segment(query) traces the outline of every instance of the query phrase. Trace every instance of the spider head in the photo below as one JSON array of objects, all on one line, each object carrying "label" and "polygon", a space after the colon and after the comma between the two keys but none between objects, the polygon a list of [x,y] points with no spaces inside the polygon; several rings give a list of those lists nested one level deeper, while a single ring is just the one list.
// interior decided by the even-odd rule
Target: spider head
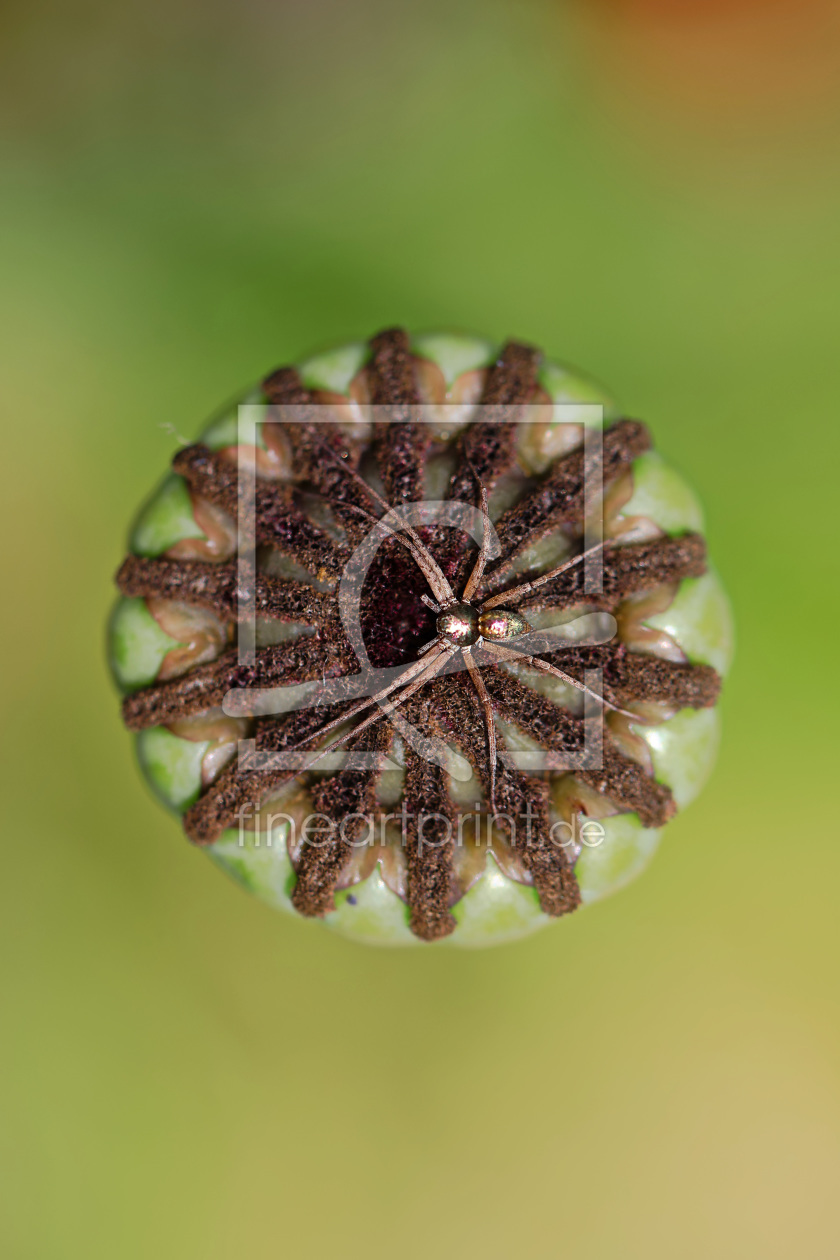
[{"label": "spider head", "polygon": [[471,647],[479,640],[479,614],[470,604],[460,603],[451,606],[441,613],[437,619],[436,628],[439,635],[450,643],[460,647]]}]

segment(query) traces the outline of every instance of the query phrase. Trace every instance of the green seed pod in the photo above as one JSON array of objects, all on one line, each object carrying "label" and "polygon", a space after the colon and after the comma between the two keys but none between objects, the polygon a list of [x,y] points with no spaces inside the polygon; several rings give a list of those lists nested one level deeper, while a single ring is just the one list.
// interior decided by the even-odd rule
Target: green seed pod
[{"label": "green seed pod", "polygon": [[114,678],[121,689],[128,691],[149,685],[156,681],[167,653],[178,647],[178,640],[166,633],[150,613],[146,601],[139,598],[123,598],[117,601],[110,620],[108,632],[109,659]]},{"label": "green seed pod", "polygon": [[131,533],[129,547],[134,554],[150,557],[162,554],[179,542],[188,539],[202,539],[206,536],[195,520],[187,483],[183,478],[169,473],[139,514]]},{"label": "green seed pod", "polygon": [[[645,867],[673,813],[691,803],[711,771],[720,732],[715,701],[733,649],[728,603],[705,555],[702,514],[692,491],[655,450],[645,425],[626,420],[600,387],[524,345],[436,332],[414,338],[395,329],[273,372],[185,449],[134,525],[110,633],[110,660],[144,775],[161,801],[182,816],[187,836],[248,889],[278,908],[367,943],[481,946],[519,937],[623,886]],[[586,476],[599,467],[604,538],[591,548],[593,497]],[[592,710],[602,718],[600,744],[589,748]],[[599,429],[600,464],[583,451]]]}]

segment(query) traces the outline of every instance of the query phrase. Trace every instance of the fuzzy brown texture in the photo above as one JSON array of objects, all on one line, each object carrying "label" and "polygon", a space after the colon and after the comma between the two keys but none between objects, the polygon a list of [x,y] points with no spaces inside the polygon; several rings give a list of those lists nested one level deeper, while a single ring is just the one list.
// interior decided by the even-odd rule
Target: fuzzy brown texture
[{"label": "fuzzy brown texture", "polygon": [[500,476],[514,465],[517,422],[536,391],[540,356],[538,351],[521,343],[508,341],[488,374],[480,401],[482,408],[493,409],[489,413],[482,411],[482,419],[467,428],[459,443],[460,466],[452,478],[449,490],[449,499],[465,502],[476,502],[478,480],[490,491]]},{"label": "fuzzy brown texture", "polygon": [[170,724],[183,718],[204,712],[221,704],[227,691],[235,684],[238,668],[238,657],[235,649],[229,649],[212,662],[196,667],[182,677],[141,689],[127,696],[122,703],[123,720],[128,730],[137,731],[159,725]]},{"label": "fuzzy brown texture", "polygon": [[204,845],[212,843],[227,829],[239,820],[244,809],[250,805],[255,809],[258,803],[296,777],[299,772],[292,768],[278,769],[270,754],[290,750],[315,733],[325,722],[339,716],[350,708],[350,702],[344,704],[300,710],[277,718],[258,718],[251,756],[235,757],[184,816],[184,830],[193,843]]},{"label": "fuzzy brown texture", "polygon": [[283,429],[290,443],[295,466],[300,468],[317,492],[329,503],[331,511],[346,532],[350,544],[354,547],[367,536],[371,526],[369,516],[381,516],[381,509],[376,499],[350,471],[355,469],[357,457],[335,425],[313,421],[306,423],[287,419]]},{"label": "fuzzy brown texture", "polygon": [[[239,497],[240,476],[235,464],[198,443],[183,449],[173,458],[173,470],[184,477],[195,494],[217,505],[238,524],[240,536],[245,542],[251,538],[257,543],[269,546],[292,558],[315,575],[335,578],[340,575],[348,559],[348,552],[334,541],[296,506],[292,488],[256,478],[253,519],[250,510],[250,495],[245,495],[240,510]],[[241,478],[244,487],[250,483],[246,473]]]},{"label": "fuzzy brown texture", "polygon": [[[447,496],[451,501],[477,504],[480,483],[490,492],[500,477],[515,465],[516,422],[536,392],[540,353],[531,347],[515,341],[508,341],[487,373],[480,400],[482,418],[469,426],[459,440],[457,445],[458,465],[450,481]],[[445,528],[429,530],[428,545],[454,586],[460,589],[477,547],[457,531]]]},{"label": "fuzzy brown texture", "polygon": [[[564,609],[584,604],[604,610],[613,610],[627,597],[680,579],[700,577],[706,570],[706,547],[704,538],[693,532],[677,537],[666,537],[646,542],[609,546],[604,549],[602,590],[588,593],[584,588],[586,575],[585,565],[581,564],[541,586],[522,602],[522,609]],[[496,592],[496,587],[488,584],[488,591]],[[508,579],[507,585],[513,584],[513,579]]]},{"label": "fuzzy brown texture", "polygon": [[390,423],[377,423],[374,446],[386,496],[393,505],[423,498],[423,481],[425,458],[430,439],[430,426],[423,424],[417,408],[420,399],[415,379],[414,365],[407,333],[400,328],[385,330],[372,339],[368,375],[371,402],[376,406],[387,406]]},{"label": "fuzzy brown texture", "polygon": [[[580,892],[571,862],[565,847],[552,837],[548,806],[548,784],[500,762],[496,777],[496,823],[508,836],[511,844],[534,881],[543,910],[548,914],[557,916],[570,912],[580,903]],[[478,701],[464,678],[456,676],[451,679],[430,684],[431,698],[431,721],[440,737],[453,742],[463,751],[488,793],[491,779],[485,729]]]},{"label": "fuzzy brown texture", "polygon": [[285,366],[276,370],[265,378],[262,384],[263,392],[270,403],[279,406],[306,408],[311,407],[312,397],[310,391],[305,388],[295,367]]},{"label": "fuzzy brown texture", "polygon": [[[293,902],[301,914],[321,916],[331,910],[364,822],[350,814],[377,814],[377,767],[361,770],[351,763],[325,777],[300,777],[301,762],[326,742],[322,727],[352,710],[355,702],[342,697],[340,680],[360,668],[342,627],[335,595],[258,572],[250,586],[259,616],[309,622],[315,633],[255,652],[252,663],[241,664],[234,649],[174,680],[138,690],[124,700],[124,719],[132,730],[170,723],[225,705],[230,713],[254,712],[246,688],[276,688],[307,681],[319,682],[313,708],[254,719],[251,750],[228,765],[184,817],[189,838],[205,845],[294,780],[310,785],[315,809],[333,823],[330,834],[301,847]],[[305,388],[295,368],[280,368],[262,383],[269,404],[288,409],[272,419],[279,444],[290,452],[295,485],[255,479],[253,515],[239,513],[239,475],[232,461],[197,444],[178,453],[173,466],[188,482],[192,493],[222,508],[254,543],[279,549],[319,580],[339,577],[352,549],[365,537],[383,508],[356,474],[362,451],[334,424],[317,424],[322,400]],[[491,709],[569,763],[570,771],[619,810],[636,812],[645,826],[661,826],[674,811],[672,793],[616,747],[605,726],[601,767],[584,764],[584,721],[536,692],[477,648],[478,679],[461,671],[438,675],[407,701],[404,713],[425,738],[441,737],[465,753],[489,798],[492,778],[485,716],[476,691],[482,679]],[[407,746],[402,815],[411,930],[424,940],[440,939],[453,929],[453,850],[445,821],[458,822],[443,772]],[[579,905],[579,890],[568,850],[552,839],[548,782],[509,765],[500,736],[495,789],[498,822],[547,914],[562,915]],[[603,592],[585,592],[582,564],[519,598],[519,607],[566,608],[579,604],[615,610],[624,598],[699,575],[705,570],[705,543],[697,534],[633,544],[609,544],[602,554]],[[459,462],[448,492],[453,499],[476,504],[480,482],[488,488],[515,465],[515,418],[536,394],[539,354],[521,343],[508,342],[486,374],[481,403],[497,409],[495,425],[486,416],[466,429],[456,446]],[[712,667],[663,660],[615,642],[595,647],[563,647],[540,656],[582,684],[588,671],[601,670],[604,698],[621,706],[647,701],[698,708],[714,704],[721,681]],[[416,424],[417,384],[407,334],[393,328],[373,339],[365,373],[368,398],[398,408],[397,421],[377,433],[374,448],[388,496],[397,502],[421,495],[428,429]],[[428,589],[412,557],[396,540],[387,540],[378,551],[362,592],[361,625],[371,664],[407,666],[435,633],[434,616],[420,598]],[[485,575],[484,594],[519,584],[510,567],[518,555],[560,524],[582,543],[586,464],[582,445],[566,454],[496,522],[504,553]],[[235,565],[128,557],[117,580],[125,595],[174,599],[210,609],[228,623],[236,617],[238,569]],[[624,419],[605,431],[601,467],[593,470],[609,484],[651,445],[646,428]],[[421,531],[458,594],[476,553],[474,541],[443,527]],[[307,516],[301,492],[321,494],[348,541],[340,544]],[[343,747],[382,754],[390,747],[393,726],[384,718],[353,737]],[[300,759],[282,765],[271,755],[291,751]],[[419,817],[432,815],[420,832]]]},{"label": "fuzzy brown texture", "polygon": [[415,935],[426,940],[442,939],[454,930],[456,922],[449,909],[453,893],[453,860],[457,817],[448,792],[446,777],[441,768],[426,761],[410,748],[406,747],[404,802],[406,822],[404,839],[407,864],[407,898],[410,909],[410,926]]},{"label": "fuzzy brown texture", "polygon": [[258,650],[253,665],[241,665],[236,649],[227,650],[214,661],[197,667],[184,676],[139,690],[126,697],[123,703],[123,718],[128,729],[138,730],[175,721],[221,705],[228,692],[243,688],[268,688],[315,680],[354,671],[355,659],[349,646],[335,627],[328,624],[322,628],[322,636],[302,638]]},{"label": "fuzzy brown texture", "polygon": [[552,528],[559,526],[580,526],[583,520],[585,487],[588,477],[594,478],[597,485],[602,480],[605,487],[628,468],[633,461],[650,448],[651,440],[647,428],[641,423],[631,420],[620,420],[604,432],[601,455],[586,459],[583,446],[576,448],[556,461],[537,487],[503,514],[496,526],[501,546],[501,557],[495,568],[502,569],[528,542],[536,542]]},{"label": "fuzzy brown texture", "polygon": [[324,595],[305,583],[257,573],[254,582],[240,587],[237,563],[213,565],[197,561],[174,561],[163,558],[151,559],[128,555],[118,572],[116,581],[121,593],[128,597],[158,597],[179,601],[212,611],[224,622],[254,617],[316,625],[326,617],[328,601]]},{"label": "fuzzy brown texture", "polygon": [[[354,845],[364,837],[367,818],[377,813],[376,794],[377,768],[359,769],[349,768],[316,784],[313,790],[314,817],[324,829],[308,839],[305,835],[298,866],[297,880],[292,896],[294,907],[305,916],[322,916],[334,908],[334,890],[352,855]],[[362,751],[385,754],[394,734],[389,724],[383,723],[364,732],[358,737],[348,742],[348,751]]]},{"label": "fuzzy brown texture", "polygon": [[721,678],[711,666],[677,662],[632,652],[623,644],[611,643],[597,646],[565,647],[560,651],[543,654],[542,658],[583,683],[586,670],[603,670],[604,696],[619,706],[636,701],[660,701],[679,707],[705,708],[713,706],[719,697]]},{"label": "fuzzy brown texture", "polygon": [[380,333],[371,339],[367,378],[371,401],[375,405],[387,406],[395,425],[411,418],[412,409],[420,400],[415,378],[414,361],[410,351],[410,339],[404,329],[392,328]]},{"label": "fuzzy brown texture", "polygon": [[[510,675],[502,668],[493,667],[484,671],[485,684],[502,714],[545,748],[560,753],[583,749],[584,721],[565,712],[558,722],[558,706]],[[641,766],[619,751],[612,742],[608,728],[604,728],[603,763],[599,768],[574,767],[575,776],[611,799],[624,810],[637,812],[645,827],[658,827],[663,825],[675,814],[676,806],[670,789],[650,777]]]}]

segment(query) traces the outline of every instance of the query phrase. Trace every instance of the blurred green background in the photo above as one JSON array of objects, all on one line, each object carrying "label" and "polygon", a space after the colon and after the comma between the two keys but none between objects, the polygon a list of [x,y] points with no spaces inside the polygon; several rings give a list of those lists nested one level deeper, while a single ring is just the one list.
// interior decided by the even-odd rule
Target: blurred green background
[{"label": "blurred green background", "polygon": [[[568,1256],[578,1258],[837,1257],[839,1165],[837,719],[830,662],[837,621],[838,290],[840,196],[837,7],[819,3],[689,7],[651,0],[579,5],[508,0],[149,3],[6,3],[0,15],[4,589],[3,1005],[0,1254],[9,1260],[270,1257]],[[103,661],[103,627],[129,516],[179,445],[227,397],[277,363],[397,321],[529,338],[607,382],[702,492],[712,551],[736,606],[740,649],[725,695],[725,747],[703,799],[672,824],[651,871],[628,891],[524,943],[482,953],[372,951],[271,913],[224,879],[150,799],[135,770]]]}]

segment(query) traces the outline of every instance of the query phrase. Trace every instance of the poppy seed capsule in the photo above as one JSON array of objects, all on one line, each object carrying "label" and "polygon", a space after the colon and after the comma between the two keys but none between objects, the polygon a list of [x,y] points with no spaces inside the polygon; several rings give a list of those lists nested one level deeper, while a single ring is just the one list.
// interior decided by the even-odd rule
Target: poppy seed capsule
[{"label": "poppy seed capsule", "polygon": [[[329,929],[370,944],[484,946],[525,935],[623,887],[646,867],[670,818],[697,796],[714,763],[720,733],[716,697],[733,649],[727,599],[706,558],[702,511],[690,488],[655,449],[647,426],[624,415],[599,386],[520,341],[390,330],[274,371],[175,455],[171,470],[140,513],[117,577],[121,597],[109,627],[109,656],[143,775],[160,800],[183,817],[185,835],[250,891],[284,912],[322,921]],[[584,579],[590,462],[583,438],[592,425],[602,431],[597,463],[604,536],[597,592]],[[479,532],[422,516],[422,529],[376,529],[377,518],[425,502],[488,512]],[[351,638],[343,620],[342,580],[352,558],[371,535],[378,544],[360,593],[357,634]],[[616,633],[607,643],[524,635],[596,613],[612,614]],[[237,537],[253,544],[248,600],[243,601]],[[600,707],[601,735],[592,745],[584,695]],[[239,479],[253,490],[242,513]],[[370,664],[360,672],[358,634]],[[394,407],[392,424],[376,409]]]},{"label": "poppy seed capsule", "polygon": [[506,641],[517,637],[531,630],[531,626],[523,616],[515,612],[498,609],[480,614],[478,621],[478,629],[481,637],[493,641]]}]

